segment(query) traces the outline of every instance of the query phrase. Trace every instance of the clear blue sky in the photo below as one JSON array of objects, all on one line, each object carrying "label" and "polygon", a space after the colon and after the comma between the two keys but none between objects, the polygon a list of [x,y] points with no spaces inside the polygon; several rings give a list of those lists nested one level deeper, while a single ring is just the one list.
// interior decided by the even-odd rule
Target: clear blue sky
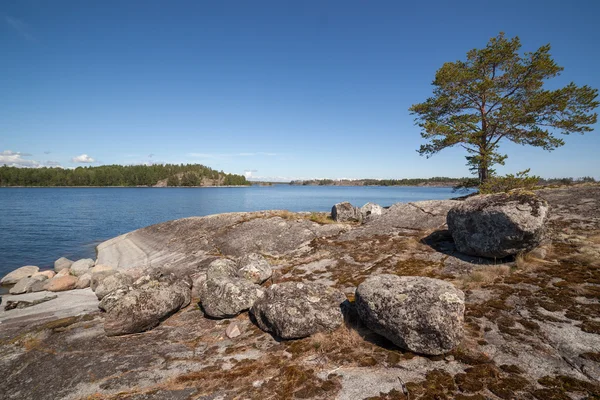
[{"label": "clear blue sky", "polygon": [[[469,49],[483,46],[501,31],[521,38],[524,50],[531,51],[551,42],[553,56],[566,70],[552,85],[563,85],[569,82],[600,88],[600,31],[598,24],[600,1],[394,1],[96,1],[45,1],[24,0],[0,2],[0,161],[23,165],[64,165],[134,164],[150,162],[201,163],[226,172],[241,173],[252,169],[254,177],[311,178],[389,178],[469,175],[461,149],[446,150],[428,160],[415,153],[422,141],[407,108],[429,97],[435,72],[445,62],[464,58]],[[533,173],[546,177],[590,175],[600,179],[600,126],[592,134],[567,136],[565,146],[551,153],[535,148],[505,144],[501,147],[510,156],[500,172],[516,172],[531,166]]]}]

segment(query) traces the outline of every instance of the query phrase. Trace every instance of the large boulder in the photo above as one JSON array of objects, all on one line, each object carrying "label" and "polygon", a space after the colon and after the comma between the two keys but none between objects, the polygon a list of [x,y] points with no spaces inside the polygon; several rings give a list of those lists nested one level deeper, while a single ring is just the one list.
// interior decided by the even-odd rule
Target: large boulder
[{"label": "large boulder", "polygon": [[73,261],[66,258],[65,257],[61,257],[54,262],[54,271],[57,273],[64,269],[66,269],[70,268],[73,263]]},{"label": "large boulder", "polygon": [[71,272],[71,274],[78,277],[83,275],[89,272],[90,269],[94,266],[95,262],[94,260],[90,259],[80,259],[72,264],[70,268]]},{"label": "large boulder", "polygon": [[203,283],[203,287],[200,291],[200,301],[202,308],[206,315],[215,318],[228,318],[233,317],[244,311],[249,309],[263,294],[263,289],[259,286],[243,278],[222,276],[208,279]]},{"label": "large boulder", "polygon": [[365,222],[365,221],[376,218],[380,216],[384,213],[385,209],[379,205],[374,203],[369,202],[364,205],[364,206],[360,208],[361,217],[361,221]]},{"label": "large boulder", "polygon": [[250,281],[257,284],[261,284],[271,277],[273,272],[269,263],[262,255],[255,253],[251,253],[244,256],[239,260],[238,265],[237,275]]},{"label": "large boulder", "polygon": [[121,273],[115,273],[104,278],[99,285],[95,288],[94,292],[99,300],[102,300],[105,296],[114,291],[120,289],[128,289],[133,283],[133,278],[128,275]]},{"label": "large boulder", "polygon": [[187,282],[181,281],[170,285],[156,281],[149,285],[134,289],[118,299],[109,308],[105,318],[104,329],[107,336],[114,336],[142,332],[151,329],[156,326],[163,320],[183,307],[187,306],[190,302],[190,288]]},{"label": "large boulder", "polygon": [[463,326],[465,305],[463,292],[457,289],[450,283],[436,279],[413,276],[384,275],[373,275],[359,285],[356,291],[355,302],[358,314],[363,323],[375,332],[385,337],[401,348],[417,353],[435,355],[446,353],[458,345],[463,337]]},{"label": "large boulder", "polygon": [[332,208],[331,213],[332,219],[338,222],[358,222],[362,221],[362,215],[360,209],[347,202],[336,203]]},{"label": "large boulder", "polygon": [[206,271],[206,275],[207,279],[210,279],[224,277],[235,277],[237,274],[237,266],[236,262],[230,259],[224,258],[219,258],[212,261],[208,266]]},{"label": "large boulder", "polygon": [[75,289],[78,280],[77,276],[67,275],[65,276],[56,276],[48,281],[44,288],[49,291],[55,292],[64,291],[68,290]]},{"label": "large boulder", "polygon": [[42,282],[48,279],[45,275],[35,275],[31,277],[26,277],[19,280],[10,290],[10,294],[20,294],[32,292],[32,288],[34,284],[38,282]]},{"label": "large boulder", "polygon": [[11,285],[16,283],[23,278],[31,277],[31,276],[39,271],[39,267],[35,266],[23,266],[9,273],[0,280],[0,284],[5,285]]},{"label": "large boulder", "polygon": [[334,289],[318,283],[285,282],[280,284],[275,284],[266,289],[263,297],[256,301],[251,309],[258,325],[262,330],[270,332],[283,339],[294,339],[306,337],[322,331],[330,331],[335,329],[343,323],[343,317],[340,305],[347,300],[344,294]]},{"label": "large boulder", "polygon": [[449,211],[447,218],[448,226],[458,251],[465,254],[493,258],[501,258],[517,254],[523,251],[530,250],[539,245],[543,238],[549,208],[547,202],[534,194],[528,192],[518,191],[516,192],[477,196],[472,197],[460,203]]}]

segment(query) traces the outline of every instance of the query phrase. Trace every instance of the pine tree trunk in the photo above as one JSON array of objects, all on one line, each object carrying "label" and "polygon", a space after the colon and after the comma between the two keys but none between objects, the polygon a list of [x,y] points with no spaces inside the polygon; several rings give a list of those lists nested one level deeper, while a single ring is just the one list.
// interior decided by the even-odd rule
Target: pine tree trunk
[{"label": "pine tree trunk", "polygon": [[480,164],[478,171],[480,184],[485,183],[488,179],[489,176],[488,171],[488,167],[485,165]]}]

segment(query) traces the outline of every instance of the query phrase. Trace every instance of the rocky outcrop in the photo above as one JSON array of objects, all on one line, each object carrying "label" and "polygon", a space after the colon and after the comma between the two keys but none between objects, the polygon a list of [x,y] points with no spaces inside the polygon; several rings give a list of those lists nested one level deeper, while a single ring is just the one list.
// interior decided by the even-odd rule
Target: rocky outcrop
[{"label": "rocky outcrop", "polygon": [[32,288],[34,284],[38,282],[42,282],[48,279],[46,275],[38,275],[36,276],[28,277],[20,279],[10,290],[10,294],[20,294],[32,292]]},{"label": "rocky outcrop", "polygon": [[57,276],[52,279],[48,280],[44,288],[49,291],[56,292],[64,291],[68,290],[75,289],[78,279],[76,276],[70,275],[64,276]]},{"label": "rocky outcrop", "polygon": [[239,261],[237,267],[237,275],[250,281],[256,284],[261,284],[271,277],[273,272],[269,263],[261,254],[252,253],[242,257]]},{"label": "rocky outcrop", "polygon": [[71,274],[78,277],[83,275],[89,272],[90,269],[94,266],[95,262],[94,260],[90,259],[80,259],[72,264],[70,268],[71,272]]},{"label": "rocky outcrop", "polygon": [[204,283],[200,293],[200,303],[205,314],[214,318],[228,318],[233,317],[244,311],[248,310],[255,302],[259,298],[263,295],[263,289],[259,286],[243,278],[234,277],[221,276],[207,279]]},{"label": "rocky outcrop", "polygon": [[285,282],[280,284],[275,284],[266,289],[263,297],[256,301],[252,307],[251,311],[259,327],[263,330],[271,333],[283,339],[294,339],[306,337],[319,332],[334,330],[343,323],[343,316],[341,310],[341,305],[346,299],[344,294],[332,288],[316,283]]},{"label": "rocky outcrop", "polygon": [[104,329],[107,336],[115,336],[142,332],[154,327],[167,317],[190,303],[190,287],[186,282],[180,281],[171,285],[153,280],[154,284],[134,289],[117,300],[113,305],[109,307],[105,318]]},{"label": "rocky outcrop", "polygon": [[0,285],[11,285],[16,283],[23,278],[27,278],[31,276],[39,271],[39,267],[35,266],[23,266],[9,273],[0,280]]},{"label": "rocky outcrop", "polygon": [[546,201],[532,193],[514,192],[472,197],[452,208],[447,216],[448,226],[458,251],[465,254],[493,258],[502,258],[532,249],[540,244],[544,234],[549,209]]},{"label": "rocky outcrop", "polygon": [[66,269],[70,268],[73,263],[73,261],[66,258],[65,257],[61,257],[54,262],[54,271],[57,273],[64,269]]},{"label": "rocky outcrop", "polygon": [[358,222],[362,221],[362,217],[361,210],[348,202],[343,202],[333,205],[331,212],[331,216],[334,221],[341,222]]},{"label": "rocky outcrop", "polygon": [[458,345],[463,336],[463,326],[465,306],[463,293],[448,282],[431,278],[383,274],[371,276],[357,287],[355,299],[358,315],[365,325],[377,333],[385,337],[401,348],[418,353],[430,355],[438,355],[448,352]]}]

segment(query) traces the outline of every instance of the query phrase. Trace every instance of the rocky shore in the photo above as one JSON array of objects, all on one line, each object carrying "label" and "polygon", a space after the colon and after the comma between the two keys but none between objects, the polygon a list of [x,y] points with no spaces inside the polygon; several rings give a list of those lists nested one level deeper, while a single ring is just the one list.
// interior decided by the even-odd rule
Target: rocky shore
[{"label": "rocky shore", "polygon": [[600,186],[591,184],[535,191],[472,197],[466,199],[396,204],[387,209],[370,203],[360,208],[348,203],[335,204],[330,214],[273,211],[225,214],[180,219],[137,230],[99,244],[96,260],[56,260],[53,271],[41,271],[35,266],[25,266],[1,278],[12,294],[2,296],[0,307],[0,361],[3,382],[0,399],[308,399],[583,399],[600,397]]}]

